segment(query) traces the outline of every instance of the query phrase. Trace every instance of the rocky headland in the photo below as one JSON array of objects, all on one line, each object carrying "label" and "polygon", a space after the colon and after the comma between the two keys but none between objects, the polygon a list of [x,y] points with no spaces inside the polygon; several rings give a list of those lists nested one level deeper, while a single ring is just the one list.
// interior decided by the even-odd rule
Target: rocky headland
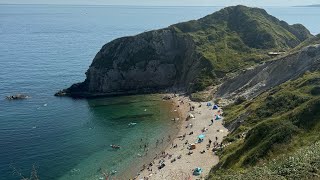
[{"label": "rocky headland", "polygon": [[303,41],[312,36],[308,30],[300,24],[290,25],[270,15],[264,9],[235,6],[226,8],[200,19],[172,25],[166,28],[147,32],[137,35],[116,39],[104,45],[96,55],[86,74],[85,82],[75,84],[65,90],[58,92],[56,96],[65,95],[75,97],[109,96],[129,94],[150,93],[168,91],[182,91],[190,94],[196,92],[204,90],[208,87],[220,84],[227,74],[236,72],[250,66],[261,63],[269,59],[268,52],[273,51],[287,51],[297,46]]}]

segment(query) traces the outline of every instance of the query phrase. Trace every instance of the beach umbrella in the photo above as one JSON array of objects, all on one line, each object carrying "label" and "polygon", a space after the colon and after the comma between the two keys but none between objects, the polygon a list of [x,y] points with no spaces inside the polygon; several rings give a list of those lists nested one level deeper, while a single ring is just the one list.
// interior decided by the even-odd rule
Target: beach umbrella
[{"label": "beach umbrella", "polygon": [[218,109],[218,105],[214,105],[213,108],[214,109]]},{"label": "beach umbrella", "polygon": [[204,139],[205,135],[203,134],[202,134],[197,137],[200,139]]},{"label": "beach umbrella", "polygon": [[221,118],[221,116],[217,115],[216,116],[215,120],[220,120]]}]

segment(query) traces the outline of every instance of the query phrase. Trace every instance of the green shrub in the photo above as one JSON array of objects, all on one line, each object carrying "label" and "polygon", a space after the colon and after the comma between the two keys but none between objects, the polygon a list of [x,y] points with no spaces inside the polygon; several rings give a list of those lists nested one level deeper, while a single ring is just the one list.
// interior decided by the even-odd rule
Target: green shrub
[{"label": "green shrub", "polygon": [[314,87],[313,87],[310,93],[313,95],[320,95],[320,87],[318,86]]},{"label": "green shrub", "polygon": [[308,100],[309,99],[296,95],[295,93],[289,92],[282,92],[284,93],[279,93],[275,95],[271,96],[268,96],[265,100],[264,104],[259,108],[258,108],[256,113],[258,117],[262,118],[265,117],[269,117],[276,113],[289,111],[294,109],[294,108],[298,106],[302,103]]},{"label": "green shrub", "polygon": [[241,96],[242,97],[238,97],[235,102],[235,105],[237,105],[241,104],[247,100],[245,97]]}]

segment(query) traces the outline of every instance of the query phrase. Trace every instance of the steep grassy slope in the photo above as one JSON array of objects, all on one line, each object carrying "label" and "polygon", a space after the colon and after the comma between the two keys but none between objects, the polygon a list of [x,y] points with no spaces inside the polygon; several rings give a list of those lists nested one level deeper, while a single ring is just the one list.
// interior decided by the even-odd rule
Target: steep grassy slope
[{"label": "steep grassy slope", "polygon": [[[214,168],[213,172],[210,176],[210,179],[227,179],[229,173],[232,172],[238,175],[243,169],[261,165],[283,154],[291,153],[304,146],[308,146],[318,141],[320,137],[319,131],[320,129],[320,71],[311,73],[307,73],[303,76],[293,81],[289,81],[262,94],[256,98],[250,101],[242,101],[225,108],[225,123],[233,132],[225,139],[225,143],[231,142],[232,143],[220,152],[221,160],[218,166]],[[282,167],[280,162],[279,167]],[[240,126],[237,128],[234,126]]]},{"label": "steep grassy slope", "polygon": [[244,68],[268,59],[267,52],[272,51],[288,50],[295,47],[303,41],[311,36],[308,30],[301,25],[289,25],[268,14],[265,10],[256,8],[251,8],[243,6],[234,6],[225,8],[201,19],[173,25],[163,29],[147,32],[134,36],[119,38],[108,43],[98,52],[86,74],[87,78],[84,82],[73,86],[65,91],[66,94],[73,96],[107,95],[154,92],[170,88],[178,89],[189,92],[195,92],[203,90],[208,86],[220,83],[219,80],[224,77],[227,73],[239,71]]},{"label": "steep grassy slope", "polygon": [[269,51],[278,51],[283,50],[285,51],[296,46],[311,36],[308,30],[301,25],[297,24],[291,26],[286,23],[268,14],[265,10],[257,8],[250,8],[243,6],[237,6],[233,7],[227,7],[217,12],[195,21],[191,21],[174,25],[173,26],[177,31],[191,36],[196,45],[196,49],[205,59],[209,61],[211,66],[207,67],[208,69],[198,81],[199,89],[203,89],[203,86],[207,86],[215,77],[223,77],[226,73],[233,72],[253,64],[261,62],[261,60],[267,59],[266,53]]},{"label": "steep grassy slope", "polygon": [[288,154],[282,155],[280,157],[265,164],[254,167],[241,171],[229,170],[224,173],[217,173],[216,175],[212,175],[210,179],[229,180],[241,179],[252,180],[263,180],[267,179],[278,180],[292,179],[307,180],[313,180],[320,179],[320,141],[319,141],[311,145],[300,148],[296,152]]}]

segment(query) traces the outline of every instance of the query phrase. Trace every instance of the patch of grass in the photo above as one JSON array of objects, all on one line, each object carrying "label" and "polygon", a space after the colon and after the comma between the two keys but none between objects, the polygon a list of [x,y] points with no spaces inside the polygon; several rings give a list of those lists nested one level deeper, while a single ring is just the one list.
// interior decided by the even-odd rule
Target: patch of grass
[{"label": "patch of grass", "polygon": [[190,96],[190,98],[192,101],[201,102],[210,101],[213,97],[213,93],[211,91],[207,92],[209,91],[202,91],[194,93],[193,92]]}]

